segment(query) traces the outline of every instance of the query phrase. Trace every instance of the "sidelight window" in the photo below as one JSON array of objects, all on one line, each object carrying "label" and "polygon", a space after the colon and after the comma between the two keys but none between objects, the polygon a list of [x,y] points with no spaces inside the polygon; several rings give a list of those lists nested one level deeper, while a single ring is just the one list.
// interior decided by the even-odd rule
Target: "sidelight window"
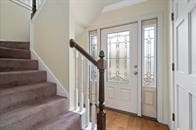
[{"label": "sidelight window", "polygon": [[156,87],[156,54],[157,32],[157,27],[156,19],[152,19],[154,20],[147,20],[142,22],[142,26],[143,40],[143,86],[146,87]]}]

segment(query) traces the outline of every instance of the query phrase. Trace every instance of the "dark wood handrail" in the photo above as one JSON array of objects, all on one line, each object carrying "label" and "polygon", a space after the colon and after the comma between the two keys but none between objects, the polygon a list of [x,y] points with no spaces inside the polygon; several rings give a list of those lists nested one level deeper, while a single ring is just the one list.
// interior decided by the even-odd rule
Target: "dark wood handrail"
[{"label": "dark wood handrail", "polygon": [[90,61],[96,66],[97,66],[97,61],[88,53],[80,46],[72,39],[70,41],[70,47],[74,48],[73,47],[75,48],[82,54]]},{"label": "dark wood handrail", "polygon": [[37,10],[37,7],[36,0],[32,0],[32,7],[31,20],[35,14]]},{"label": "dark wood handrail", "polygon": [[97,130],[106,130],[106,115],[104,109],[105,109],[105,105],[104,101],[105,102],[104,81],[104,73],[105,69],[104,60],[104,52],[102,51],[100,51],[99,57],[101,58],[97,61],[87,52],[79,45],[72,39],[70,39],[70,47],[72,47],[73,49],[73,47],[77,50],[83,55],[99,69],[99,112],[97,114]]}]

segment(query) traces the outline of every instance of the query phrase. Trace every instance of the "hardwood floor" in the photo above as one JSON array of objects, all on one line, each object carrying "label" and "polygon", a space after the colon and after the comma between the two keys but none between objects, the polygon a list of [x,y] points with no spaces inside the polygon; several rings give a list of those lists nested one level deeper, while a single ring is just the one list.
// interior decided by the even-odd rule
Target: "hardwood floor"
[{"label": "hardwood floor", "polygon": [[159,123],[155,121],[147,119],[134,116],[128,114],[118,113],[120,112],[115,112],[111,110],[106,110],[107,113],[106,118],[106,125],[107,129],[105,130],[169,130],[167,126]]}]

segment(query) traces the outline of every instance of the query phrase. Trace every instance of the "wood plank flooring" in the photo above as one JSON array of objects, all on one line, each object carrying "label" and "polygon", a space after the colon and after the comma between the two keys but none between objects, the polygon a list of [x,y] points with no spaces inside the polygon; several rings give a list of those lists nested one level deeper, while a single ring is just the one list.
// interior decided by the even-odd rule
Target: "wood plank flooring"
[{"label": "wood plank flooring", "polygon": [[159,123],[155,121],[147,119],[134,116],[127,114],[125,114],[117,112],[110,110],[106,110],[106,125],[107,129],[105,130],[169,130],[167,126]]}]

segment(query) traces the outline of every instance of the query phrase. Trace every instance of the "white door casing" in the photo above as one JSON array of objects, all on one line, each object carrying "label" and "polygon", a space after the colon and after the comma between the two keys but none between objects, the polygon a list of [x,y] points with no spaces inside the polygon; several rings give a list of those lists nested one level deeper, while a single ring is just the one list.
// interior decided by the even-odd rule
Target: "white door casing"
[{"label": "white door casing", "polygon": [[[133,113],[137,113],[138,112],[137,107],[137,96],[137,85],[138,78],[137,73],[137,67],[138,59],[137,55],[138,47],[138,23],[132,23],[125,25],[119,26],[103,29],[101,31],[101,49],[105,51],[106,53],[106,61],[107,61],[105,85],[105,102],[107,107],[110,107],[116,109]],[[111,46],[107,46],[110,45],[109,40],[110,36],[116,35],[119,39],[121,38],[121,34],[126,34],[126,32],[129,36],[129,42],[127,42],[128,45],[123,44],[119,43],[119,45],[115,44],[115,42],[113,43],[111,38]],[[124,57],[124,53],[128,54],[126,55],[127,59],[121,59],[123,54]],[[114,47],[119,46],[119,51],[114,52],[116,48]],[[129,53],[124,52],[126,51],[125,46],[129,47],[128,48],[127,50]],[[126,70],[122,70],[125,65],[127,68]],[[126,75],[126,77],[124,80],[122,74]],[[114,65],[119,67],[115,68]]]},{"label": "white door casing", "polygon": [[196,36],[195,38],[196,30],[196,1],[194,0],[175,0],[174,3],[174,12],[175,16],[174,25],[174,48],[175,70],[175,79],[174,84],[175,102],[174,100],[175,106],[175,112],[176,116],[175,125],[175,130],[196,130]]}]

